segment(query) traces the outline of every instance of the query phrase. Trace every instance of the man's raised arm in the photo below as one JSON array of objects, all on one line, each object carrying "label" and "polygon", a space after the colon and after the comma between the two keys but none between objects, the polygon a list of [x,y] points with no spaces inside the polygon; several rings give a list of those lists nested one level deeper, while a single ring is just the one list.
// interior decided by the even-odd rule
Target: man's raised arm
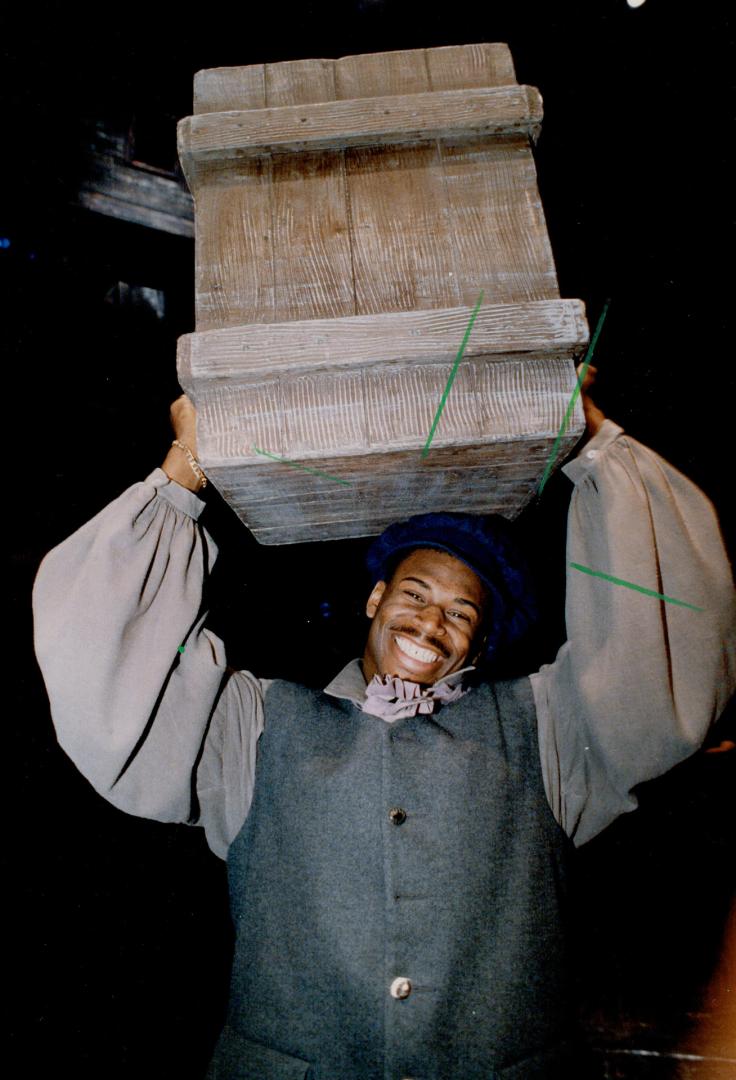
[{"label": "man's raised arm", "polygon": [[554,662],[532,677],[540,727],[540,747],[548,797],[559,822],[578,845],[593,837],[619,814],[637,806],[631,790],[636,784],[660,775],[698,749],[736,687],[736,610],[731,572],[714,508],[703,492],[657,454],[625,434],[619,426],[593,413],[590,401],[585,412],[596,433],[564,470],[575,485],[568,516],[566,617],[567,639]]},{"label": "man's raised arm", "polygon": [[[34,585],[35,646],[60,744],[99,793],[126,812],[165,821],[189,821],[201,812],[193,773],[201,756],[206,769],[206,817],[218,819],[213,831],[226,834],[225,818],[242,820],[255,758],[255,743],[262,727],[262,686],[246,672],[228,673],[223,642],[203,626],[206,613],[201,611],[203,582],[217,556],[216,545],[197,520],[205,504],[194,492],[200,484],[183,451],[173,447],[163,464],[141,482],[134,484],[43,558]],[[196,452],[193,405],[181,397],[170,410],[175,435]],[[227,754],[226,773],[239,776],[241,792],[219,791],[218,767]],[[221,835],[210,845],[224,854]]]}]

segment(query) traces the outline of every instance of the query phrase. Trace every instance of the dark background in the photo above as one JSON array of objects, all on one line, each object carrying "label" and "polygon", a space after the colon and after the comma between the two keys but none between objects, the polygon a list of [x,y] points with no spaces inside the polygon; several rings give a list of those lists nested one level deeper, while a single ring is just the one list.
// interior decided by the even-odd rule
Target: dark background
[{"label": "dark background", "polygon": [[[193,241],[96,214],[75,204],[94,125],[128,133],[137,158],[176,176],[175,120],[191,112],[193,73],[200,68],[484,41],[510,44],[519,80],[541,88],[546,114],[535,157],[562,296],[583,298],[593,324],[608,296],[612,305],[596,352],[600,404],[611,417],[690,476],[714,500],[733,557],[733,356],[729,278],[731,203],[729,68],[733,33],[723,6],[650,0],[634,11],[621,0],[539,4],[347,0],[343,3],[202,5],[18,6],[2,27],[4,167],[0,225],[5,387],[7,530],[12,538],[8,626],[14,646],[6,673],[11,733],[5,818],[10,969],[10,1044],[18,1076],[40,1076],[53,1067],[80,1077],[200,1077],[223,1009],[229,942],[224,865],[209,853],[199,830],[134,820],[102,802],[56,745],[43,685],[32,654],[30,588],[42,555],[163,460],[169,442],[168,405],[179,392],[175,370],[175,339],[193,328]],[[701,1076],[696,1063],[667,1056],[708,1008],[705,992],[734,888],[734,754],[700,754],[642,790],[642,807],[581,850],[578,863],[576,936],[583,1025],[595,1054],[590,1076]],[[267,549],[252,541],[213,492],[204,519],[222,549],[211,587],[212,625],[225,639],[232,665],[321,684],[363,646],[363,541]],[[565,518],[571,485],[558,474],[520,525],[542,593],[545,620],[517,664],[531,670],[552,657],[561,640]],[[165,316],[120,300],[118,283],[157,289],[165,296]],[[290,617],[257,639],[249,630],[249,611],[281,609],[288,576]],[[297,657],[279,646],[287,633],[301,644]],[[725,715],[713,741],[733,730],[732,714]]]}]

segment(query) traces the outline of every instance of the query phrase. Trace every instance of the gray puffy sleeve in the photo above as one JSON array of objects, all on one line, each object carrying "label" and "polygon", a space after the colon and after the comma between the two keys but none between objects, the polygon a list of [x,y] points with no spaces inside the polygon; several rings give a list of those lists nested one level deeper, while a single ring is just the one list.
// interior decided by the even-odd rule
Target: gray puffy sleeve
[{"label": "gray puffy sleeve", "polygon": [[247,672],[235,672],[227,667],[223,642],[203,625],[206,613],[201,611],[203,582],[218,554],[212,538],[198,522],[204,503],[157,468],[142,482],[133,485],[43,558],[33,589],[35,650],[49,697],[51,713],[60,744],[95,789],[117,807],[132,814],[170,822],[197,822],[205,827],[210,846],[221,856],[246,815],[252,792],[256,742],[263,726],[263,684]]},{"label": "gray puffy sleeve", "polygon": [[[661,774],[697,750],[736,686],[736,611],[732,576],[714,509],[701,490],[660,457],[607,419],[598,433],[564,469],[575,485],[568,518],[566,615],[567,639],[554,661],[531,677],[539,720],[540,751],[547,794],[557,820],[578,845],[593,837],[618,815],[637,806],[632,787]],[[597,576],[592,571],[620,579],[683,603],[669,602]]]}]

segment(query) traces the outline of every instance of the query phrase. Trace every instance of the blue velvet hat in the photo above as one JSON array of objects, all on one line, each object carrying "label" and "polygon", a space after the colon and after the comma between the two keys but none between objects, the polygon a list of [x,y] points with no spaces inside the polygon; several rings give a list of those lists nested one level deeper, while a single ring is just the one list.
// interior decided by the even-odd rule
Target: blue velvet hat
[{"label": "blue velvet hat", "polygon": [[431,548],[447,552],[465,563],[485,584],[490,593],[487,628],[486,661],[499,650],[515,644],[537,619],[537,607],[531,575],[527,562],[515,543],[511,524],[499,515],[469,515],[451,512],[418,515],[391,525],[376,539],[367,552],[366,561],[373,582],[389,579],[396,564],[396,556],[420,548]]}]

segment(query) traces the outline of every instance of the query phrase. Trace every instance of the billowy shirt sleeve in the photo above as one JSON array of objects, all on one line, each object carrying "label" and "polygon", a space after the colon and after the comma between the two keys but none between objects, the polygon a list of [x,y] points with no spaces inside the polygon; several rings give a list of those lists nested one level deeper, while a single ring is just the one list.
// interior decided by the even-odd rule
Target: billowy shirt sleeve
[{"label": "billowy shirt sleeve", "polygon": [[[566,618],[567,640],[553,662],[531,677],[539,720],[540,751],[547,795],[557,820],[578,846],[596,835],[618,815],[637,806],[632,787],[660,775],[699,748],[710,726],[726,705],[736,683],[736,613],[732,575],[713,506],[700,489],[659,456],[608,420],[564,471],[575,484],[568,517]],[[692,606],[667,602],[572,567],[570,563],[632,583]]]},{"label": "billowy shirt sleeve", "polygon": [[252,794],[257,739],[263,729],[263,683],[248,673],[228,669],[222,640],[203,626],[202,587],[218,553],[212,538],[197,521],[205,503],[158,468],[143,481],[132,486],[42,559],[33,590],[35,649],[49,697],[51,714],[61,746],[99,793],[125,812],[162,821],[203,824],[211,848],[222,858],[246,816]]}]

